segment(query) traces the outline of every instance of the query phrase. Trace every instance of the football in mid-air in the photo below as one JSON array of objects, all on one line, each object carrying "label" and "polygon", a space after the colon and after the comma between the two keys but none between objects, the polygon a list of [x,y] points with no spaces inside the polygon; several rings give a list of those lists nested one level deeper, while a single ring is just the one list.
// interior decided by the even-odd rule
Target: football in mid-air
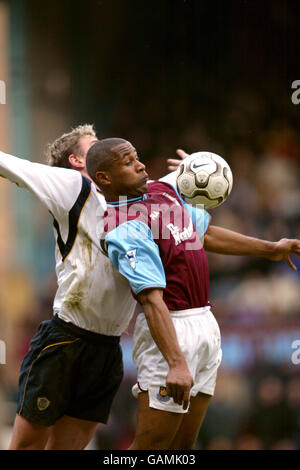
[{"label": "football in mid-air", "polygon": [[216,154],[204,151],[194,153],[190,155],[181,162],[177,170],[177,188],[184,201],[192,205],[204,205],[204,209],[211,209],[216,207],[223,203],[227,198],[232,190],[233,180],[232,172],[229,165],[223,158]]}]

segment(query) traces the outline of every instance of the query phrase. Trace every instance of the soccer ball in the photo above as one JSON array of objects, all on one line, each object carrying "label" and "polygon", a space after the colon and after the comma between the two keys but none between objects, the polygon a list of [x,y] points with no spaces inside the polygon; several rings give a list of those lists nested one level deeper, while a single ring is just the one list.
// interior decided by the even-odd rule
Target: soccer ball
[{"label": "soccer ball", "polygon": [[225,201],[231,192],[233,183],[233,178],[231,170],[228,164],[223,158],[216,154],[208,152],[197,152],[190,155],[181,162],[177,170],[176,180],[177,182],[177,188],[184,201],[192,205],[203,204],[205,209],[211,209],[217,207]]}]

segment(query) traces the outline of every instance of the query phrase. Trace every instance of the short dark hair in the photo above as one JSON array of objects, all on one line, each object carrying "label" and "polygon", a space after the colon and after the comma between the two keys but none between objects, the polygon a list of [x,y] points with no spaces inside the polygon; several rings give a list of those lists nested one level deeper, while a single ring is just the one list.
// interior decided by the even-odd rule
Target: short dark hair
[{"label": "short dark hair", "polygon": [[108,138],[99,141],[94,144],[90,148],[87,153],[86,160],[86,165],[87,171],[89,175],[96,184],[98,184],[96,177],[96,173],[99,171],[106,171],[110,170],[114,162],[117,158],[117,155],[111,150],[116,146],[127,142],[126,140],[119,138]]}]

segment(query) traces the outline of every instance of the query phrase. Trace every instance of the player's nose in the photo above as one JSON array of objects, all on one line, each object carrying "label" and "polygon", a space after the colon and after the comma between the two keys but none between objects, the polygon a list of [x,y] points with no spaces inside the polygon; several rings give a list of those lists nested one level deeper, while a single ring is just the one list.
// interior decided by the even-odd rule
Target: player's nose
[{"label": "player's nose", "polygon": [[142,172],[140,171],[144,171],[146,167],[145,166],[142,162],[138,160],[137,162],[137,166],[136,167],[137,171]]}]

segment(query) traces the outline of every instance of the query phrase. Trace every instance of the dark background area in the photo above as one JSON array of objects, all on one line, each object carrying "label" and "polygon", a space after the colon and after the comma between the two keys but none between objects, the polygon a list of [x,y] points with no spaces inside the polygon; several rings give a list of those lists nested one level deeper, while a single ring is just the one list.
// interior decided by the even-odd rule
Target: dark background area
[{"label": "dark background area", "polygon": [[[67,101],[73,125],[79,122],[93,122],[101,136],[116,135],[133,140],[145,159],[173,154],[177,145],[183,145],[191,152],[201,147],[201,135],[197,142],[190,142],[186,134],[193,125],[202,127],[207,135],[206,143],[211,151],[218,144],[223,146],[229,161],[232,145],[240,142],[257,151],[260,146],[260,135],[274,127],[297,126],[299,117],[298,109],[291,102],[291,83],[299,76],[299,29],[297,23],[300,3],[293,1],[218,1],[166,0],[141,1],[111,0],[75,2],[49,2],[25,1],[30,43],[29,55],[39,58],[37,66],[44,65],[40,73],[45,77],[61,69],[65,70],[66,89],[64,94],[56,97]],[[53,96],[49,93],[48,106],[53,106]],[[34,90],[35,100],[39,90]]]}]

